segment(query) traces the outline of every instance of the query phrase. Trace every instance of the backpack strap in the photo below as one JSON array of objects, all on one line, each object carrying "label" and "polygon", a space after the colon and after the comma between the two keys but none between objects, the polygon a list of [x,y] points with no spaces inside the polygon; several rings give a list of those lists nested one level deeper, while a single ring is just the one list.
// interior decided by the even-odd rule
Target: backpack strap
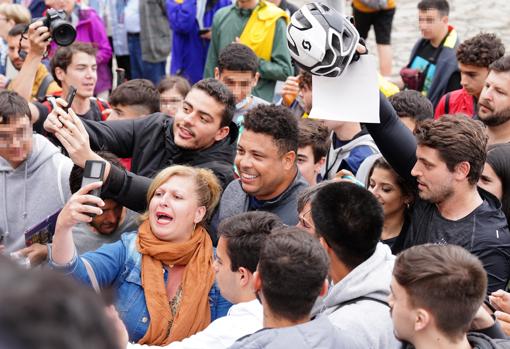
[{"label": "backpack strap", "polygon": [[53,77],[49,74],[47,74],[42,81],[37,92],[36,97],[37,101],[41,102],[45,100],[46,98],[46,92],[50,84],[54,81]]},{"label": "backpack strap", "polygon": [[336,307],[333,312],[335,312],[340,308],[346,305],[356,303],[359,301],[371,301],[379,303],[384,305],[388,307],[390,307],[388,303],[388,302],[375,298],[367,296],[361,296],[356,298],[355,298],[345,302],[341,303],[338,305]]},{"label": "backpack strap", "polygon": [[450,94],[452,93],[448,92],[445,96],[445,103],[444,110],[444,114],[448,114],[450,109],[449,106],[450,98]]}]

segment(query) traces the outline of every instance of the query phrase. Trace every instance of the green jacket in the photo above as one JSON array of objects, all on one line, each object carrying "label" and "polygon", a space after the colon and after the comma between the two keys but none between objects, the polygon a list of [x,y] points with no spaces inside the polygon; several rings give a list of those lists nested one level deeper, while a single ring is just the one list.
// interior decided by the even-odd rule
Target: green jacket
[{"label": "green jacket", "polygon": [[[286,36],[286,21],[282,18],[276,22],[276,27],[272,51],[271,61],[259,59],[259,69],[260,79],[252,94],[271,102],[273,101],[274,89],[277,80],[285,81],[287,77],[293,73],[290,55],[288,50]],[[251,14],[252,10],[247,10],[241,9],[233,5],[222,8],[216,12],[213,22],[212,31],[212,37],[208,52],[204,73],[204,78],[214,77],[214,68],[217,66],[219,54],[222,48],[235,41],[236,37],[240,37],[243,30]]]}]

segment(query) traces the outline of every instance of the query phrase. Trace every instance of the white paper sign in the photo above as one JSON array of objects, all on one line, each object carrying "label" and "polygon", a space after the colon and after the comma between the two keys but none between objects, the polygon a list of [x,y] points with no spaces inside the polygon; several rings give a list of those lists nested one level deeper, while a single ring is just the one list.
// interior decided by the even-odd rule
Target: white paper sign
[{"label": "white paper sign", "polygon": [[312,75],[312,87],[313,91],[312,102],[313,106],[309,117],[319,119],[371,123],[379,123],[379,95],[378,80],[375,57],[371,55],[362,55],[359,61],[351,63],[348,68],[341,77],[337,78],[324,77]]}]

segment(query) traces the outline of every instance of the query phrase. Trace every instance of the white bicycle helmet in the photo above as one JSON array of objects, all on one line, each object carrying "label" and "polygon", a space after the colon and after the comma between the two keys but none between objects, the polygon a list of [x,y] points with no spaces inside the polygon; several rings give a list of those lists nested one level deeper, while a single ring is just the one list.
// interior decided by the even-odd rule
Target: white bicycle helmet
[{"label": "white bicycle helmet", "polygon": [[352,60],[356,52],[356,47],[360,39],[359,34],[353,24],[340,13],[324,4],[313,2],[304,5],[293,15],[287,29],[287,41],[291,56],[300,68],[314,75],[337,77],[341,75]]}]

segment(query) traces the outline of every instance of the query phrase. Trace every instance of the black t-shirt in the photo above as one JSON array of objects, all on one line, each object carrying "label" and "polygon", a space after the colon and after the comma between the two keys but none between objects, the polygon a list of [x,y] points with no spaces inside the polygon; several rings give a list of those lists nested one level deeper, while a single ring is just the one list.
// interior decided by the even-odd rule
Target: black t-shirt
[{"label": "black t-shirt", "polygon": [[[428,40],[418,47],[416,53],[415,57],[411,63],[411,68],[416,68],[425,71],[427,64],[434,60],[434,57],[439,54],[438,50],[442,47],[434,47]],[[454,91],[461,88],[460,81],[460,73],[456,72],[450,78],[447,85],[446,92]],[[427,76],[424,84],[423,91],[428,91],[431,85],[434,78],[436,68],[436,64],[430,64],[427,72]]]}]

